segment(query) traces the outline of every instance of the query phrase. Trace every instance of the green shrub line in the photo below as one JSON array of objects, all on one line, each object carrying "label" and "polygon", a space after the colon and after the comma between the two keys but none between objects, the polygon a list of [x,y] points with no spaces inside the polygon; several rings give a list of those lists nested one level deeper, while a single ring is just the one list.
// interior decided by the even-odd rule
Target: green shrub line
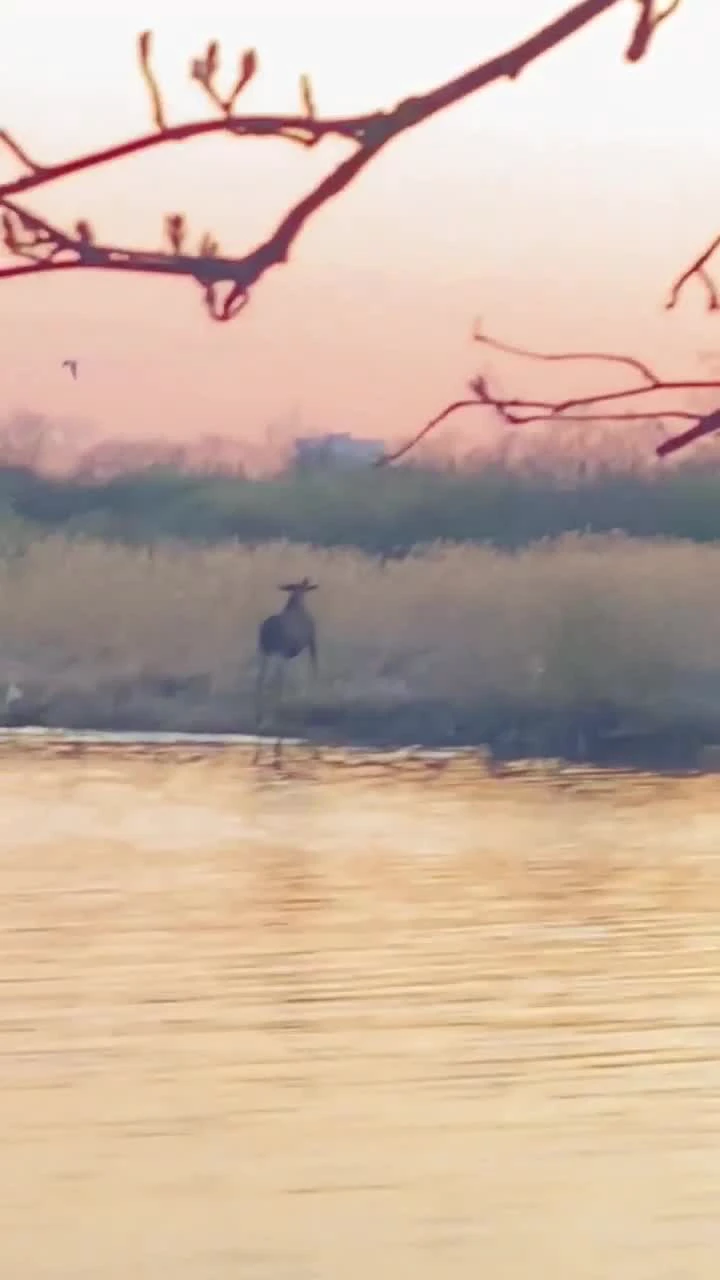
[{"label": "green shrub line", "polygon": [[498,466],[472,471],[403,467],[338,474],[292,474],[256,480],[228,476],[195,474],[156,466],[99,482],[47,477],[24,467],[0,467],[0,529],[88,536],[136,545],[173,538],[204,545],[236,540],[248,546],[279,539],[317,547],[355,548],[372,555],[403,555],[419,545],[438,542],[472,543],[512,549],[577,531],[601,534],[619,530],[632,537],[684,539],[704,544],[720,538],[720,471],[697,465],[673,470],[629,471],[599,470],[575,484],[537,468],[518,471]]}]

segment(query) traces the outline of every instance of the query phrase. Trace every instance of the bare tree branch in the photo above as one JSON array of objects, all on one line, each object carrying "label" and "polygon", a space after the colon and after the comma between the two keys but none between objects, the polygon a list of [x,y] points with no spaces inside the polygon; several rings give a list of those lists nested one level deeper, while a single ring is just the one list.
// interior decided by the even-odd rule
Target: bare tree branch
[{"label": "bare tree branch", "polygon": [[[139,36],[137,49],[140,72],[148,94],[153,131],[55,164],[39,164],[8,130],[0,130],[0,142],[25,172],[0,186],[1,239],[15,261],[0,270],[0,281],[84,268],[191,278],[200,286],[209,316],[218,321],[229,321],[247,305],[252,287],[274,266],[285,263],[307,222],[323,207],[343,192],[389,142],[440,112],[504,78],[512,78],[625,0],[581,0],[522,42],[424,94],[402,100],[392,109],[348,117],[319,117],[311,80],[303,74],[299,82],[301,113],[286,115],[241,115],[236,112],[238,100],[259,69],[255,49],[244,50],[229,92],[223,94],[218,86],[220,47],[214,40],[191,64],[190,73],[216,112],[215,118],[170,125],[160,85],[152,65],[152,35],[148,30]],[[220,133],[239,138],[273,137],[310,149],[329,136],[346,142],[355,149],[286,214],[269,236],[245,254],[224,256],[211,233],[203,232],[192,247],[184,214],[168,214],[165,219],[165,249],[138,249],[100,242],[88,220],[80,218],[69,232],[28,209],[23,201],[31,193],[63,179],[162,146]],[[383,457],[380,466],[401,458],[455,413],[466,409],[491,408],[510,426],[546,421],[639,421],[658,411],[652,401],[640,410],[619,406],[660,392],[683,393],[720,388],[720,381],[664,380],[642,361],[619,354],[587,352],[542,353],[510,345],[476,330],[475,342],[506,354],[547,362],[592,361],[624,367],[640,381],[591,395],[555,400],[508,399],[492,394],[484,377],[473,380],[470,397],[456,400],[438,414],[398,450]],[[633,64],[644,58],[658,29],[679,9],[682,0],[669,0],[663,10],[656,0],[634,0],[638,10],[624,57]],[[663,457],[720,428],[720,409],[706,415],[675,406],[662,409],[662,418],[691,422],[689,429],[662,442],[656,452]],[[708,310],[720,310],[720,294],[707,268],[720,246],[718,235],[673,283],[666,306],[672,310],[689,281],[696,278],[706,290]]]},{"label": "bare tree branch", "polygon": [[[659,407],[653,399],[659,392],[682,396],[701,391],[720,391],[720,379],[662,379],[650,366],[632,357],[614,353],[594,352],[546,353],[505,343],[476,328],[472,339],[481,346],[518,357],[546,363],[593,362],[628,368],[638,376],[640,381],[587,395],[554,399],[507,398],[493,393],[485,376],[479,376],[470,383],[471,396],[456,400],[444,408],[401,446],[383,456],[376,465],[385,466],[407,455],[442,424],[458,412],[470,409],[493,410],[508,426],[521,426],[543,422],[636,422],[656,418],[659,429],[664,430],[664,420],[692,423],[687,430],[664,439],[655,450],[659,457],[667,456],[720,429],[720,410],[702,413],[672,402]],[[643,407],[639,409],[619,407],[624,403],[636,401],[643,398]]]},{"label": "bare tree branch", "polygon": [[[251,288],[274,266],[285,263],[307,222],[325,205],[342,193],[385,146],[403,133],[503,78],[516,79],[524,69],[626,0],[581,0],[521,43],[425,93],[405,99],[391,109],[353,117],[318,117],[312,87],[307,76],[300,77],[301,113],[294,115],[236,115],[236,102],[258,69],[255,50],[244,51],[232,89],[224,96],[218,87],[220,47],[212,41],[202,56],[192,60],[190,74],[217,112],[217,118],[170,126],[158,80],[152,67],[152,33],[144,31],[138,41],[139,68],[149,96],[154,130],[139,137],[59,163],[42,165],[34,161],[9,131],[0,132],[0,141],[27,172],[0,187],[0,209],[4,212],[3,237],[7,250],[22,261],[0,269],[0,281],[46,272],[91,269],[188,277],[199,283],[210,316],[227,322],[247,304]],[[219,133],[240,137],[273,137],[311,148],[328,136],[343,139],[356,149],[287,213],[268,237],[244,255],[222,256],[213,238],[204,232],[194,250],[187,248],[187,231],[182,221],[182,236],[169,241],[169,251],[131,248],[99,242],[87,221],[79,221],[71,234],[32,213],[24,204],[25,196],[65,177],[102,166],[161,145]],[[658,27],[677,9],[681,0],[672,0],[662,13],[653,0],[635,0],[640,8],[625,55],[632,63],[644,56]],[[169,233],[170,219],[166,219],[166,237]]]}]

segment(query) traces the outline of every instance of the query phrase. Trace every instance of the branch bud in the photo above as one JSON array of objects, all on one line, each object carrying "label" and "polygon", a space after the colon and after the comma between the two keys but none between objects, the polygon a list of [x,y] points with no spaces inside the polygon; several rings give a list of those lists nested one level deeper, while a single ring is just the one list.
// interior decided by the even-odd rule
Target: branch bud
[{"label": "branch bud", "polygon": [[172,250],[176,254],[181,254],[186,233],[186,228],[185,219],[183,214],[171,214],[166,217],[165,222],[166,234]]},{"label": "branch bud", "polygon": [[303,74],[300,79],[300,89],[302,102],[305,113],[309,119],[315,119],[316,111],[312,86],[310,79],[307,75]]}]

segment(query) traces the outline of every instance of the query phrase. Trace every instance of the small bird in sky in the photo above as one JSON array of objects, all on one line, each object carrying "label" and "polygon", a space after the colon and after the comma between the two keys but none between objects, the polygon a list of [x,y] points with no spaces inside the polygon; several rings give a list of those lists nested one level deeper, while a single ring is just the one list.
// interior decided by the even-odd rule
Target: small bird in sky
[{"label": "small bird in sky", "polygon": [[67,359],[62,362],[62,367],[69,369],[73,379],[77,379],[78,361],[73,359]]}]

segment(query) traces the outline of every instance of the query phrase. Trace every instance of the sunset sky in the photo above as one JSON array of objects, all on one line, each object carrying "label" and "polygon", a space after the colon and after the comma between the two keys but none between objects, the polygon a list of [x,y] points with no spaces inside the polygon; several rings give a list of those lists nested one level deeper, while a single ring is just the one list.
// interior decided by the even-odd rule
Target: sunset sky
[{"label": "sunset sky", "polygon": [[[467,339],[474,315],[507,341],[530,345],[623,348],[657,360],[668,375],[696,372],[698,351],[720,350],[720,319],[706,315],[699,290],[690,289],[680,311],[665,314],[661,305],[669,280],[720,227],[717,64],[720,35],[719,0],[688,0],[660,32],[646,61],[631,68],[622,57],[637,6],[629,0],[512,82],[492,87],[391,145],[345,194],[316,217],[289,262],[262,280],[246,313],[226,327],[209,323],[192,282],[79,273],[0,285],[0,415],[23,408],[89,424],[101,434],[224,433],[258,439],[266,431],[346,430],[401,438],[461,391],[481,362]],[[155,32],[156,66],[174,122],[208,114],[201,92],[186,79],[189,62],[211,37],[221,40],[228,64],[250,44],[258,48],[262,70],[243,100],[246,110],[294,110],[299,73],[310,72],[321,114],[381,108],[442,81],[523,37],[568,7],[562,0],[257,0],[117,0],[4,0],[0,14],[0,123],[43,162],[144,132],[149,120],[145,91],[136,69],[134,41],[144,26]],[[211,228],[227,253],[247,250],[345,151],[331,141],[309,154],[286,143],[216,139],[155,151],[34,194],[27,205],[63,221],[89,216],[102,239],[159,248],[163,214],[183,208],[197,234]],[[503,390],[532,390],[537,370],[484,358]],[[80,359],[80,378],[74,384],[59,364],[68,355]],[[0,179],[17,169],[0,154]]]}]

